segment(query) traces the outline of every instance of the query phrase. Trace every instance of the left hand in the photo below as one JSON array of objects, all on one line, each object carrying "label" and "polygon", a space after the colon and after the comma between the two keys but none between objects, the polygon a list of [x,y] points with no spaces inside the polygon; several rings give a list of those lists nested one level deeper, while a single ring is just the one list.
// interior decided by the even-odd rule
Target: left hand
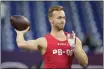
[{"label": "left hand", "polygon": [[76,38],[75,34],[76,35],[73,30],[72,33],[72,37],[71,34],[67,34],[68,42],[72,48],[72,49],[75,48]]}]

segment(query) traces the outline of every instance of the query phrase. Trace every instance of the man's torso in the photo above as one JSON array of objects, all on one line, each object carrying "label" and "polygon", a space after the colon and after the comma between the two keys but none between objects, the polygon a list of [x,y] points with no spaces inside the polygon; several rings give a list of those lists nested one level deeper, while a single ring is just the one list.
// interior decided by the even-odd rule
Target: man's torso
[{"label": "man's torso", "polygon": [[[43,49],[43,54],[44,68],[70,68],[72,63],[73,55],[73,53],[71,47],[68,43],[67,39],[63,38],[63,40],[62,40],[61,41],[56,38],[50,34],[47,34],[45,37],[47,42],[46,46],[47,47]],[[62,39],[62,36],[61,38]]]}]

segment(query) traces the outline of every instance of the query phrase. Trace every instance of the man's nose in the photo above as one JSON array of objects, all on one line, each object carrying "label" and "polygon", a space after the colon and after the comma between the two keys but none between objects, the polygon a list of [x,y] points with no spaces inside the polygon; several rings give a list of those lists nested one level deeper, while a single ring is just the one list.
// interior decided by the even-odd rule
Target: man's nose
[{"label": "man's nose", "polygon": [[66,20],[62,18],[61,21],[61,23],[64,23],[65,21]]}]

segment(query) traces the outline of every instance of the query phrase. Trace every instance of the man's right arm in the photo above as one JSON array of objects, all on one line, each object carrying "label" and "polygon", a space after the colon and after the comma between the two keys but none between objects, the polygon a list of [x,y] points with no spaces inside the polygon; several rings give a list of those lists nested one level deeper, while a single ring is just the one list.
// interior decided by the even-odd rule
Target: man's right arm
[{"label": "man's right arm", "polygon": [[24,38],[24,34],[22,32],[18,32],[20,33],[17,33],[17,36],[16,41],[19,48],[25,50],[38,50],[39,42],[39,38],[35,40],[27,40],[27,42]]},{"label": "man's right arm", "polygon": [[27,29],[23,31],[19,31],[15,30],[17,34],[16,41],[19,48],[25,50],[38,50],[38,48],[41,44],[42,46],[41,41],[43,41],[43,38],[42,37],[35,40],[27,40],[27,42],[24,38],[24,34],[28,31],[29,28],[27,28]]}]

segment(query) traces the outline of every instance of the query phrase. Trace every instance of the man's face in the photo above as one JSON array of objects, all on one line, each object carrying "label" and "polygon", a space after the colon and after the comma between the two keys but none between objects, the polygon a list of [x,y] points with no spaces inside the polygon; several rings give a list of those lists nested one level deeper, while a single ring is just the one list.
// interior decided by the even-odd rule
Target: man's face
[{"label": "man's face", "polygon": [[52,14],[51,22],[53,27],[59,30],[63,30],[65,25],[66,19],[65,14],[63,10],[59,10],[61,11],[53,11],[53,16]]}]

